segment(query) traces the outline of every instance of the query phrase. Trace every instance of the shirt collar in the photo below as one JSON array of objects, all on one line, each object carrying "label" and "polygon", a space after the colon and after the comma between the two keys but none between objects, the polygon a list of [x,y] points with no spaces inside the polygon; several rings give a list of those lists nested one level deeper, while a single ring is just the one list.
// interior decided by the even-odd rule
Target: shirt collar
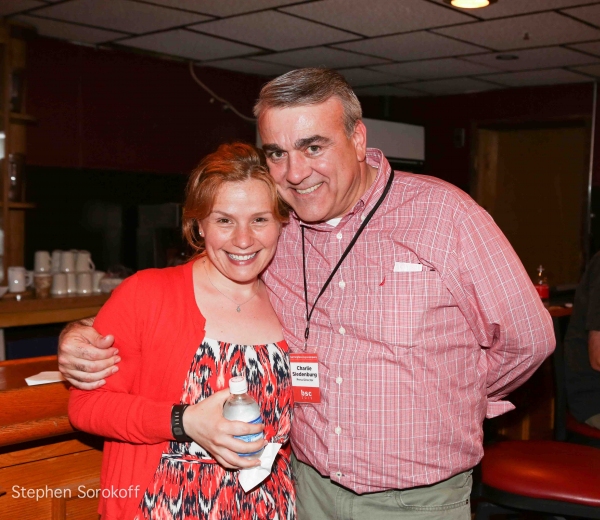
[{"label": "shirt collar", "polygon": [[384,189],[391,172],[391,166],[380,150],[373,148],[367,148],[366,157],[366,161],[368,165],[377,169],[376,177],[374,181],[357,202],[351,211],[342,218],[338,226],[334,227],[326,223],[308,224],[301,221],[293,211],[292,216],[298,223],[310,228],[321,231],[331,231],[344,224],[355,215],[367,215],[370,210],[376,203]]}]

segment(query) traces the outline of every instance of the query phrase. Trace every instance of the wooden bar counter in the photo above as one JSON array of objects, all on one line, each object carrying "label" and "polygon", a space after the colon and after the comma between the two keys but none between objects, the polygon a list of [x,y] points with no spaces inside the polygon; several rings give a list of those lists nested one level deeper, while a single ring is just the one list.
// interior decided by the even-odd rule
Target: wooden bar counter
[{"label": "wooden bar counter", "polygon": [[0,362],[0,518],[12,518],[37,520],[88,519],[98,519],[97,511],[102,440],[73,430],[68,420],[67,409],[69,394],[66,383],[53,383],[28,387],[24,379],[43,371],[57,371],[57,356],[39,358]]}]

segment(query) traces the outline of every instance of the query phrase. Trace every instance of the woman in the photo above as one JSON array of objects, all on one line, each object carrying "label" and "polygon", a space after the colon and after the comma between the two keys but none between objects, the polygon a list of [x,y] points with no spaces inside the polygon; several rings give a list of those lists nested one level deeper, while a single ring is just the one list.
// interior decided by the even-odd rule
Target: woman
[{"label": "woman", "polygon": [[207,156],[189,178],[184,213],[184,237],[197,253],[191,261],[179,267],[141,271],[121,284],[99,313],[94,325],[100,333],[112,332],[121,357],[120,370],[95,391],[72,390],[68,413],[74,427],[106,437],[102,472],[100,512],[103,519],[295,519],[294,496],[288,452],[282,449],[274,462],[271,475],[256,488],[245,494],[238,482],[238,469],[259,464],[236,454],[261,450],[264,441],[246,443],[232,437],[260,431],[261,426],[228,421],[221,416],[230,376],[246,375],[250,394],[259,402],[264,422],[265,441],[286,443],[291,419],[291,389],[287,349],[280,326],[259,276],[273,257],[281,227],[289,215],[278,198],[275,185],[269,174],[262,152],[247,144],[230,144]]}]

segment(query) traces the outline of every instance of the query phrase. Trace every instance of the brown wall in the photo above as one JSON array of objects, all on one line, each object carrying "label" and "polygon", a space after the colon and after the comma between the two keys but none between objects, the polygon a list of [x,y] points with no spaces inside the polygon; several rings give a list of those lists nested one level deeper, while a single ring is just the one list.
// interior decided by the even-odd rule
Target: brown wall
[{"label": "brown wall", "polygon": [[[427,98],[408,98],[392,100],[386,105],[372,98],[362,100],[366,117],[384,117],[386,112],[389,119],[410,123],[423,125],[426,129],[426,164],[424,173],[445,179],[468,191],[470,183],[470,147],[472,139],[472,129],[474,124],[496,121],[533,122],[591,117],[593,90],[591,83],[580,84],[511,89],[470,94]],[[466,132],[465,146],[457,149],[453,143],[453,131],[457,128],[464,128]],[[595,169],[595,183],[600,185],[600,163]],[[600,153],[600,138],[597,138],[595,147]]]},{"label": "brown wall", "polygon": [[[98,50],[85,46],[78,46],[46,38],[39,38],[28,42],[27,85],[27,111],[38,119],[39,123],[29,128],[27,136],[27,161],[29,165],[167,173],[188,173],[204,155],[215,149],[219,143],[238,139],[255,142],[255,126],[222,109],[220,102],[209,103],[210,96],[191,79],[186,63],[160,59],[120,50]],[[238,73],[197,67],[197,75],[211,88],[247,115],[251,115],[251,108],[264,79]]]}]

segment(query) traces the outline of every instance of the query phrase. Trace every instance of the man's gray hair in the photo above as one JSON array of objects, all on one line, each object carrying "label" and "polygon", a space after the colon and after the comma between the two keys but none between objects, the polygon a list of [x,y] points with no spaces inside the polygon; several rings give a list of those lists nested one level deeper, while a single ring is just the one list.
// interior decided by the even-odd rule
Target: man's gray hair
[{"label": "man's gray hair", "polygon": [[338,98],[342,104],[344,112],[343,117],[343,122],[348,138],[353,134],[357,121],[362,118],[362,110],[359,100],[349,84],[341,74],[333,70],[322,68],[304,68],[291,71],[274,79],[263,86],[258,99],[254,107],[254,115],[258,118],[267,110],[271,108],[287,108],[306,105],[315,105],[325,102],[332,97]]}]

